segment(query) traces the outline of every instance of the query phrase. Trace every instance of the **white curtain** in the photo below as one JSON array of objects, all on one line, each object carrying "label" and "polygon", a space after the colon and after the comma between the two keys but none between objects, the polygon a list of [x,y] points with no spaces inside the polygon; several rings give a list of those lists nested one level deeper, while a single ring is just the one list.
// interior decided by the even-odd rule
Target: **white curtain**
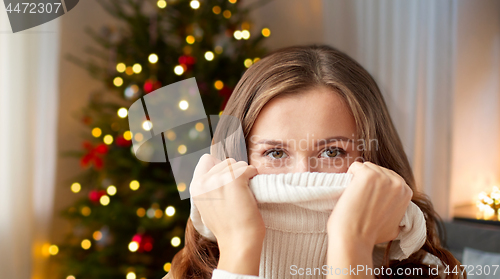
[{"label": "white curtain", "polygon": [[59,29],[58,20],[15,34],[12,33],[4,5],[0,5],[0,252],[0,277],[14,279],[43,278],[44,263],[48,258],[42,254],[42,245],[49,242],[49,228],[53,212],[54,173],[56,153],[57,93],[58,54],[59,44]]},{"label": "white curtain", "polygon": [[451,131],[452,99],[452,74],[453,26],[455,2],[450,0],[439,1],[427,0],[412,1],[382,0],[373,1],[357,0],[323,0],[325,41],[352,56],[372,74],[380,87],[413,169],[417,183],[421,190],[430,196],[438,213],[444,217],[448,217],[450,174],[450,152],[449,143]]}]

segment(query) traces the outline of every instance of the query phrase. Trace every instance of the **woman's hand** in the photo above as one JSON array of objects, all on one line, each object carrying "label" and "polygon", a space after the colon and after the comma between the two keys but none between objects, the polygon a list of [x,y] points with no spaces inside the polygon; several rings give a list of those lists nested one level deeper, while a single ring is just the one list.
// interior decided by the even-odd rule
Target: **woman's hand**
[{"label": "woman's hand", "polygon": [[334,264],[343,266],[363,264],[372,265],[372,252],[375,244],[383,243],[395,239],[398,235],[400,230],[399,225],[411,200],[413,192],[402,177],[393,171],[369,162],[353,162],[347,172],[353,174],[352,180],[339,199],[328,221],[329,250],[328,257],[329,264]]},{"label": "woman's hand", "polygon": [[218,268],[234,273],[254,275],[258,275],[261,249],[265,233],[265,227],[254,196],[248,186],[249,179],[257,174],[256,168],[243,161],[237,162],[231,158],[221,161],[206,153],[201,158],[195,170],[190,189],[191,197],[199,211],[205,225],[212,231],[216,238],[219,246],[220,256]]}]

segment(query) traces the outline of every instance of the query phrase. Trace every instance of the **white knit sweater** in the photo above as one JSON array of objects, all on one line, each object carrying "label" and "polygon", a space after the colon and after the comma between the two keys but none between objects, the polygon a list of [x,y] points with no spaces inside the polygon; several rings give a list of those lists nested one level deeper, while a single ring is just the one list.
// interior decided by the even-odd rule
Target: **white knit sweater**
[{"label": "white knit sweater", "polygon": [[[272,279],[285,278],[305,278],[294,274],[294,269],[320,268],[326,264],[327,244],[327,221],[338,199],[352,178],[352,174],[344,173],[327,173],[305,172],[303,173],[271,174],[257,175],[250,180],[249,186],[254,194],[266,227],[266,234],[264,240],[260,263],[259,276],[233,274],[226,271],[214,269],[212,279],[239,279],[262,278]],[[426,229],[424,216],[420,209],[411,202],[400,225],[404,227],[391,246],[390,258],[402,260],[421,248],[426,239]],[[195,205],[191,201],[191,219],[196,230],[202,235],[212,241],[216,241],[215,236],[203,223],[200,215]],[[376,245],[373,254],[374,267],[381,266],[386,244]],[[309,278],[324,278],[324,275],[318,275]]]}]

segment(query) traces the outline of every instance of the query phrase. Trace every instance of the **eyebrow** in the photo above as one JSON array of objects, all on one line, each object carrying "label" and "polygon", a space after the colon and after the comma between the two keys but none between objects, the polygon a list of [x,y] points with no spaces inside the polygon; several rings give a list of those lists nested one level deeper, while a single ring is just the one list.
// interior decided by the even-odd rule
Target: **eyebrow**
[{"label": "eyebrow", "polygon": [[[322,146],[327,144],[328,143],[336,141],[341,141],[354,142],[354,140],[343,136],[334,136],[336,137],[331,137],[324,139],[317,140],[314,146]],[[281,146],[286,147],[288,146],[286,142],[281,141],[277,140],[263,139],[264,140],[260,140],[255,143],[256,145],[265,144],[273,146]]]}]

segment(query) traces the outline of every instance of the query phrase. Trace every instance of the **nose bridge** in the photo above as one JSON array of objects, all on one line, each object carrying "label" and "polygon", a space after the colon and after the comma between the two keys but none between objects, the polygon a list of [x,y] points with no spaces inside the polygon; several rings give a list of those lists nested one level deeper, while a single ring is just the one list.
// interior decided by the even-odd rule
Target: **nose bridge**
[{"label": "nose bridge", "polygon": [[315,171],[310,168],[314,165],[314,161],[311,165],[310,157],[302,155],[297,159],[295,163],[294,170],[296,172],[310,172]]}]

